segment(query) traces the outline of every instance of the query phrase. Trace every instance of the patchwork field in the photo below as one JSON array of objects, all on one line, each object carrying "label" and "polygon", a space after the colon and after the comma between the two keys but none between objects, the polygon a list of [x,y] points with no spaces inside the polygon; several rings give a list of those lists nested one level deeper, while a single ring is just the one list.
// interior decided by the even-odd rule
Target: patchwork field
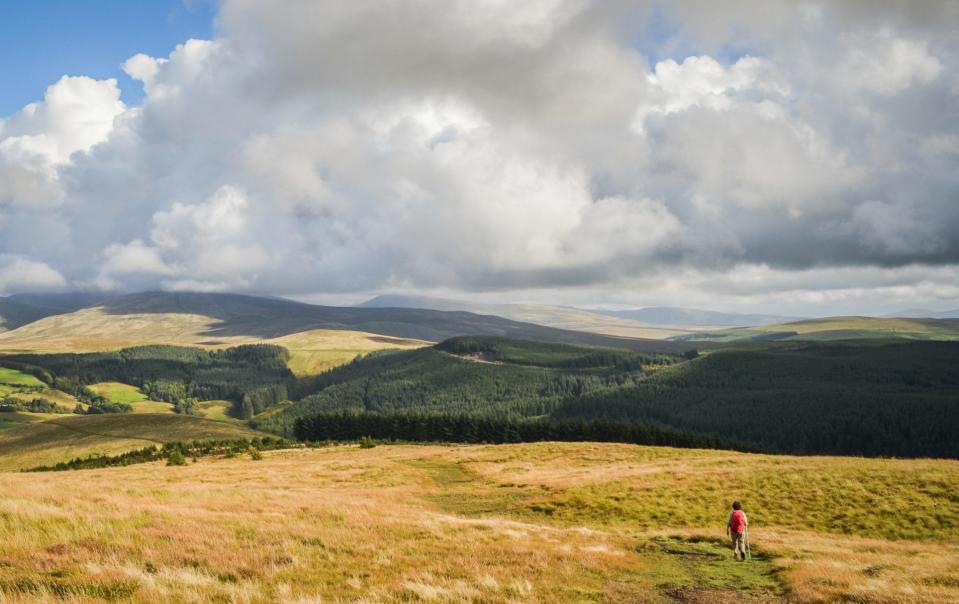
[{"label": "patchwork field", "polygon": [[225,421],[239,421],[229,415],[232,404],[230,401],[218,400],[213,401],[203,401],[199,403],[197,415],[209,419]]},{"label": "patchwork field", "polygon": [[[111,469],[42,474],[4,474],[0,505],[0,593],[10,602],[30,601],[335,602],[882,602],[955,602],[959,596],[959,462],[784,457],[620,445],[542,443],[537,445],[336,447],[267,452],[262,460],[206,458],[182,468],[159,463]],[[733,562],[722,533],[728,502],[740,498],[751,518],[752,562]]]},{"label": "patchwork field", "polygon": [[115,403],[123,403],[131,405],[133,413],[174,413],[172,404],[166,402],[149,400],[147,396],[134,386],[118,382],[103,382],[87,386],[96,393]]},{"label": "patchwork field", "polygon": [[17,370],[3,367],[0,367],[0,385],[14,386],[41,387],[45,384],[35,377]]},{"label": "patchwork field", "polygon": [[113,402],[131,404],[143,401],[147,401],[147,396],[134,386],[118,382],[103,382],[87,386],[97,394],[106,398]]}]

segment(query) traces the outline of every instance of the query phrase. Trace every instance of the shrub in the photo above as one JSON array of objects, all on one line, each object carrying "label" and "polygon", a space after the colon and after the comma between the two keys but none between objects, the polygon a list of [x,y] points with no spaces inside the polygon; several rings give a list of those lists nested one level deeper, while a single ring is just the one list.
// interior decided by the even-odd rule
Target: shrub
[{"label": "shrub", "polygon": [[167,459],[167,466],[182,466],[187,464],[186,458],[183,454],[179,449],[173,449],[170,453]]},{"label": "shrub", "polygon": [[368,436],[364,436],[360,438],[359,445],[360,449],[368,449],[376,447],[377,443],[372,437]]}]

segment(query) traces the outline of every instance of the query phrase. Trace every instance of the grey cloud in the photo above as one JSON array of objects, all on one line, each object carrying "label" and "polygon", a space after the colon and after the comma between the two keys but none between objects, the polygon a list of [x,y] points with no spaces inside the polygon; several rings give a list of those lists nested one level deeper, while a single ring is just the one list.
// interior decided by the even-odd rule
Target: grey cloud
[{"label": "grey cloud", "polygon": [[[884,286],[864,277],[872,267],[927,266],[945,293],[955,285],[935,267],[959,265],[959,177],[953,167],[959,154],[959,40],[945,23],[957,13],[953,3],[666,3],[539,0],[532,2],[340,2],[227,0],[222,6],[215,41],[187,41],[162,59],[138,55],[124,65],[148,93],[144,105],[117,113],[107,133],[46,165],[54,176],[31,184],[32,166],[18,155],[0,155],[0,255],[42,263],[62,276],[64,287],[237,289],[282,294],[338,293],[394,288],[444,288],[481,291],[581,288],[655,288],[669,276],[691,274],[688,287],[661,285],[661,295],[695,297],[694,289],[740,295],[732,284],[745,267],[759,267],[757,280],[801,273],[806,290],[834,290],[833,271],[849,268],[865,289]],[[654,66],[636,49],[654,11],[672,21],[677,33],[663,48],[694,48],[698,57],[676,55]],[[731,60],[722,50],[732,46],[749,52]],[[0,150],[13,138],[0,127]],[[57,197],[41,210],[37,197]]]}]

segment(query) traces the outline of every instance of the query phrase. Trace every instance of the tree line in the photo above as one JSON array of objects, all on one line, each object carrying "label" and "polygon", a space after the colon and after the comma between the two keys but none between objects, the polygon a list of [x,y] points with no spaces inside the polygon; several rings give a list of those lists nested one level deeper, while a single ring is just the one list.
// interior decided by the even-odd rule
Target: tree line
[{"label": "tree line", "polygon": [[201,457],[217,455],[234,456],[238,454],[290,448],[297,445],[281,438],[267,436],[250,439],[179,441],[150,446],[114,455],[96,454],[50,465],[39,466],[23,470],[27,472],[39,472],[77,470],[131,465],[164,460],[176,460],[172,465],[181,465],[180,461],[189,458],[195,461]]},{"label": "tree line", "polygon": [[595,421],[546,419],[452,413],[431,413],[411,412],[383,413],[342,411],[322,413],[295,418],[292,434],[300,441],[355,441],[365,437],[383,440],[414,442],[507,443],[553,441],[576,442],[582,441],[611,442],[680,447],[713,448],[733,448],[733,444],[722,439],[634,422],[599,420]]}]

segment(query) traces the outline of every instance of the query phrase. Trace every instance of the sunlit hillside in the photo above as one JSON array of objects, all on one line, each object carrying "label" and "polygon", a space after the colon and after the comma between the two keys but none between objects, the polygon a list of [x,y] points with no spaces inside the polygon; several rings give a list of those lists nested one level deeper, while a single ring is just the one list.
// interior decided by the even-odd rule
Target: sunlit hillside
[{"label": "sunlit hillside", "polygon": [[273,343],[286,347],[291,353],[290,368],[299,375],[313,374],[353,359],[358,354],[389,348],[405,349],[425,346],[427,342],[347,330],[311,330],[273,338],[264,338],[250,335],[210,336],[220,321],[208,316],[180,313],[149,313],[113,314],[99,307],[44,318],[12,331],[0,333],[0,353],[37,352],[41,353],[105,351],[150,344],[167,344],[219,348],[252,343]]},{"label": "sunlit hillside", "polygon": [[[959,600],[959,462],[874,460],[819,457],[773,457],[724,452],[616,445],[545,443],[503,446],[379,446],[366,450],[351,446],[267,452],[263,460],[206,458],[179,468],[156,463],[131,467],[42,474],[1,474],[0,598],[6,601],[261,602],[782,602],[945,603]],[[740,498],[750,516],[751,562],[734,562],[722,532],[729,501]]]},{"label": "sunlit hillside", "polygon": [[932,319],[886,318],[851,316],[840,316],[742,328],[736,328],[678,336],[672,339],[720,342],[732,342],[744,340],[808,340],[883,339],[959,340],[959,319]]}]

